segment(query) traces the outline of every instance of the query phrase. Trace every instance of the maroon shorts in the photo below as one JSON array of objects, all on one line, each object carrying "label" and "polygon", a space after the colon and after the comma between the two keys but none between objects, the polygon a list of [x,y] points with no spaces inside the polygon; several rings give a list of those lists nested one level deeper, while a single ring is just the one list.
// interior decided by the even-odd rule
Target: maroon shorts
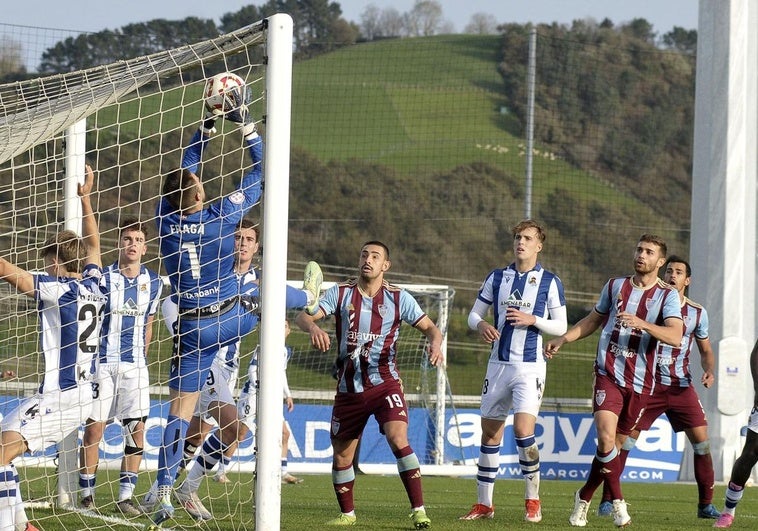
[{"label": "maroon shorts", "polygon": [[623,388],[617,385],[614,380],[604,375],[596,375],[594,384],[593,397],[593,413],[599,411],[612,411],[618,418],[616,433],[628,436],[636,427],[645,410],[649,396],[636,393],[632,388]]},{"label": "maroon shorts", "polygon": [[656,384],[654,392],[649,400],[645,411],[636,428],[642,431],[648,430],[656,419],[662,414],[666,414],[675,432],[680,432],[686,429],[707,426],[706,414],[693,387],[675,387]]},{"label": "maroon shorts", "polygon": [[394,380],[359,393],[337,393],[332,411],[331,428],[331,437],[336,439],[347,440],[359,438],[371,416],[374,416],[379,426],[380,433],[384,434],[383,424],[390,421],[397,421],[408,422],[408,411],[401,383]]}]

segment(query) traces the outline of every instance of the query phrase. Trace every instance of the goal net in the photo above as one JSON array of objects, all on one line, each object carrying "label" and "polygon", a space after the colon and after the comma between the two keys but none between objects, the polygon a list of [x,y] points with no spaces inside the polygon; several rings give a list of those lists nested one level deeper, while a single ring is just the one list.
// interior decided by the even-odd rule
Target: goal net
[{"label": "goal net", "polygon": [[[86,162],[97,171],[93,205],[99,224],[104,266],[118,261],[119,228],[130,217],[149,223],[148,250],[141,263],[164,275],[152,222],[164,174],[179,165],[182,150],[204,116],[203,89],[207,77],[228,70],[242,77],[255,95],[251,110],[266,138],[265,174],[276,176],[266,188],[267,209],[255,208],[248,217],[263,220],[263,239],[268,242],[262,263],[267,272],[263,289],[262,328],[242,340],[240,384],[253,349],[268,342],[284,341],[277,321],[269,327],[264,316],[285,312],[276,306],[284,298],[265,294],[287,278],[286,252],[289,125],[289,85],[272,87],[273,79],[288,79],[287,61],[272,57],[272,18],[215,39],[122,62],[70,73],[0,86],[0,244],[5,258],[27,271],[42,271],[44,265],[37,251],[43,241],[65,227],[81,233],[81,214],[76,189]],[[277,528],[280,496],[277,474],[261,473],[262,465],[278,468],[282,418],[291,425],[290,468],[294,473],[328,472],[330,468],[329,424],[334,385],[332,375],[333,355],[312,352],[305,335],[295,330],[290,338],[293,351],[287,376],[297,408],[285,417],[281,407],[260,416],[257,437],[244,439],[226,472],[231,484],[205,480],[198,494],[215,518],[203,524],[211,529]],[[44,528],[120,529],[150,525],[145,517],[128,519],[117,510],[124,443],[123,429],[117,420],[107,426],[100,445],[93,511],[80,506],[79,462],[82,428],[56,445],[16,459],[28,519]],[[398,361],[411,411],[413,444],[426,472],[461,461],[445,444],[454,407],[445,369],[428,365],[424,336],[405,326],[399,344]],[[35,301],[0,282],[0,414],[5,415],[37,391],[46,366],[39,349],[39,321]],[[166,385],[173,340],[159,313],[155,319],[148,358],[151,406],[135,497],[140,502],[155,478],[162,432],[168,412]],[[204,154],[200,175],[209,199],[234,190],[242,170],[250,165],[235,124],[218,119],[216,135]],[[445,285],[404,285],[445,333],[454,292]],[[361,468],[367,472],[395,472],[396,464],[376,426],[369,425],[361,447]],[[281,387],[274,377],[264,379],[260,393],[281,402]],[[175,519],[179,526],[195,525],[191,516],[177,508]],[[288,42],[275,53],[292,54]],[[300,264],[293,264],[290,277],[300,270]]]},{"label": "goal net", "polygon": [[[271,107],[272,70],[284,68],[287,87],[274,92],[289,96],[288,62],[291,68],[291,19],[282,14],[214,39],[126,61],[33,80],[0,85],[0,244],[5,259],[27,271],[40,272],[45,268],[38,251],[42,243],[64,227],[81,234],[81,220],[76,185],[83,176],[85,161],[96,170],[93,206],[98,218],[104,266],[118,260],[119,228],[127,218],[137,218],[148,225],[148,251],[142,262],[150,269],[163,274],[153,220],[163,176],[181,163],[182,150],[204,117],[203,90],[206,78],[228,70],[243,78],[255,97],[250,109],[257,122],[268,115],[267,150],[288,152],[288,140],[281,142],[281,130],[289,130],[288,107],[277,117]],[[23,456],[15,461],[21,480],[21,497],[26,503],[26,517],[42,528],[119,529],[148,526],[146,518],[129,519],[118,510],[121,459],[125,451],[121,427],[117,422],[107,427],[102,441],[94,497],[96,510],[85,509],[79,504],[77,435],[55,446]],[[22,400],[35,394],[47,369],[38,345],[40,325],[35,301],[3,283],[0,287],[0,396],[0,414],[8,415]],[[145,429],[145,444],[134,499],[141,500],[154,478],[161,436],[168,410],[166,386],[173,340],[157,315],[147,361],[151,387],[151,408]],[[200,175],[209,200],[231,192],[251,163],[236,124],[219,118],[216,125],[218,131],[204,155]],[[230,473],[231,484],[205,481],[199,493],[216,517],[207,527],[222,529],[255,529],[252,473]],[[279,28],[268,27],[284,17],[289,21],[289,40],[284,47],[284,67],[271,60],[272,48]],[[193,519],[178,508],[176,518],[179,525],[192,525]]]},{"label": "goal net", "polygon": [[[402,326],[400,335],[396,360],[410,411],[409,428],[410,443],[421,462],[423,473],[452,474],[451,469],[461,463],[464,459],[448,442],[449,438],[458,438],[457,432],[449,433],[449,429],[457,429],[457,423],[450,420],[455,416],[455,407],[445,367],[434,367],[428,363],[426,338],[409,326]],[[295,436],[290,440],[289,449],[294,462],[292,472],[319,473],[330,473],[332,453],[329,446],[331,410],[335,392],[335,353],[333,348],[325,354],[314,350],[309,343],[309,336],[295,328],[286,342],[292,354],[287,367],[287,380],[295,405],[292,412],[285,413],[285,418]],[[445,285],[400,283],[415,299],[443,333],[443,353],[447,354],[447,331],[454,294],[453,289]],[[397,469],[395,460],[376,422],[370,421],[363,433],[359,449],[358,468],[365,473],[395,473]],[[318,324],[332,336],[332,343],[336,343],[334,319],[330,318]]]}]

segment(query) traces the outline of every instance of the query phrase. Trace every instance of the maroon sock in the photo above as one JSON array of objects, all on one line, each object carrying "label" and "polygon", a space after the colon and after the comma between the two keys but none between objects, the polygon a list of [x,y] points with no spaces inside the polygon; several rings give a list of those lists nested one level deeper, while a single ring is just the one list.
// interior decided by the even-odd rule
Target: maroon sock
[{"label": "maroon sock", "polygon": [[[420,467],[410,468],[399,472],[399,474],[404,486],[412,508],[424,506]],[[406,447],[393,452],[398,461],[399,470],[403,468],[401,460],[414,453],[410,445]]]},{"label": "maroon sock", "polygon": [[344,513],[349,513],[354,510],[354,495],[353,495],[355,479],[354,474],[350,474],[352,479],[340,483],[339,477],[346,471],[352,470],[352,463],[348,466],[340,469],[334,468],[332,469],[333,486],[341,512]]},{"label": "maroon sock", "polygon": [[711,453],[703,455],[694,454],[694,473],[698,488],[699,504],[712,504],[714,483],[714,472]]}]

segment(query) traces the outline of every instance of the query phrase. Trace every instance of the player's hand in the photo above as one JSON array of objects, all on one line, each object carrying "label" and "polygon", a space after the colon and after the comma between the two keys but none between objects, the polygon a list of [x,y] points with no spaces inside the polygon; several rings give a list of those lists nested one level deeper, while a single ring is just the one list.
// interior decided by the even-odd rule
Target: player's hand
[{"label": "player's hand", "polygon": [[320,351],[325,352],[329,350],[330,346],[330,337],[328,333],[327,333],[317,325],[313,324],[310,328],[309,332],[311,338],[311,342],[314,347]]},{"label": "player's hand", "polygon": [[708,388],[712,386],[715,381],[715,377],[713,373],[709,371],[705,371],[707,372],[704,372],[701,378],[701,382],[705,388]]},{"label": "player's hand", "polygon": [[492,325],[485,321],[480,321],[477,326],[480,336],[482,340],[488,343],[492,343],[500,338],[500,334],[498,330]]},{"label": "player's hand", "polygon": [[550,360],[560,349],[566,342],[566,339],[562,336],[554,338],[547,342],[544,347],[544,356]]},{"label": "player's hand", "polygon": [[91,192],[94,186],[94,173],[90,165],[86,164],[85,167],[85,177],[84,182],[77,185],[77,193],[79,197],[87,197]]},{"label": "player's hand", "polygon": [[248,87],[244,87],[244,92],[236,89],[226,95],[234,102],[233,109],[224,115],[226,119],[235,123],[239,124],[242,133],[245,138],[253,134],[258,130],[250,112],[249,107],[252,102],[252,90]]},{"label": "player's hand", "polygon": [[207,111],[202,121],[200,128],[201,131],[204,135],[209,136],[216,133],[215,122],[218,116],[211,111]]},{"label": "player's hand", "polygon": [[292,412],[294,408],[294,402],[292,397],[286,397],[285,401],[286,403],[287,410],[288,412]]},{"label": "player's hand", "polygon": [[530,326],[536,323],[536,316],[523,312],[516,308],[512,307],[508,307],[506,314],[506,321],[510,324],[515,327],[525,327]]},{"label": "player's hand", "polygon": [[435,367],[442,366],[444,362],[444,356],[441,350],[441,345],[439,344],[430,343],[428,347],[428,356],[430,364]]}]

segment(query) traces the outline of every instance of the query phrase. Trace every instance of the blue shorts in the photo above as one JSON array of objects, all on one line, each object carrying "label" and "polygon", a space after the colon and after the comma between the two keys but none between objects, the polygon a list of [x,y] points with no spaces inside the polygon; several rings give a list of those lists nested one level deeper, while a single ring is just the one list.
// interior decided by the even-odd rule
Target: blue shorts
[{"label": "blue shorts", "polygon": [[258,324],[259,318],[257,314],[248,310],[237,300],[220,314],[206,317],[189,317],[181,315],[178,322],[179,334],[174,336],[174,346],[168,384],[171,389],[187,392],[196,392],[201,390],[206,380],[212,363],[221,347],[237,342],[243,336],[253,331]]}]

